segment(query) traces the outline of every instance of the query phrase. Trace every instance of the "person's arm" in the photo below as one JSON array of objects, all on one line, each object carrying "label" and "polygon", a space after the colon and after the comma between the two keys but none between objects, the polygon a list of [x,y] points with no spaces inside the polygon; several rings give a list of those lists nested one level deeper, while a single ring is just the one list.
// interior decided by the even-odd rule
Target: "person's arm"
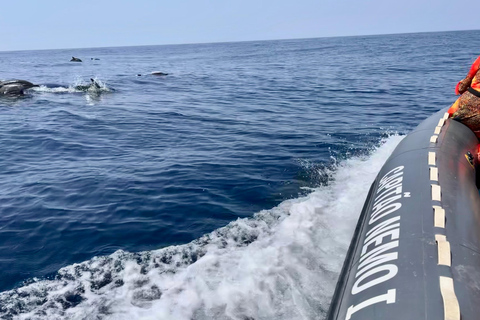
[{"label": "person's arm", "polygon": [[463,94],[468,88],[471,84],[472,80],[475,76],[480,67],[480,55],[474,62],[471,67],[470,70],[465,79],[461,80],[457,85],[455,89],[455,93],[458,95],[459,94]]}]

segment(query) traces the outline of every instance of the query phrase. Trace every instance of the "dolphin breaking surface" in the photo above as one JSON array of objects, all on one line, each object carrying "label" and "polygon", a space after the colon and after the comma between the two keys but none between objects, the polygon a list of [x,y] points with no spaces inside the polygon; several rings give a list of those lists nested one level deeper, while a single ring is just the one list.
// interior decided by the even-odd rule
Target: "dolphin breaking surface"
[{"label": "dolphin breaking surface", "polygon": [[28,81],[24,80],[6,80],[4,81],[0,81],[0,95],[23,95],[25,90],[35,87],[39,87],[36,85]]},{"label": "dolphin breaking surface", "polygon": [[91,94],[94,93],[100,94],[101,93],[115,91],[106,84],[106,83],[96,78],[91,78],[89,82],[78,79],[73,85],[47,84],[34,84],[25,80],[8,80],[0,81],[0,95],[17,96],[21,96],[25,94],[25,90],[31,89],[31,91],[39,93],[77,93],[86,92]]}]

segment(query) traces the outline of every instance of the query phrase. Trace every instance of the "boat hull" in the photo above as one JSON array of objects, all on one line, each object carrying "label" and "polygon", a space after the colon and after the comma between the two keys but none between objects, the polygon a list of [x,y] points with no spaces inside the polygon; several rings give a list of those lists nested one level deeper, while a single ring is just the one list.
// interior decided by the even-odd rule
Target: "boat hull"
[{"label": "boat hull", "polygon": [[461,319],[477,319],[480,310],[480,198],[475,179],[475,168],[465,156],[469,151],[475,158],[478,140],[471,130],[460,123],[447,118],[444,109],[424,121],[400,143],[382,168],[372,185],[357,225],[332,301],[327,319],[355,320],[396,319]]}]

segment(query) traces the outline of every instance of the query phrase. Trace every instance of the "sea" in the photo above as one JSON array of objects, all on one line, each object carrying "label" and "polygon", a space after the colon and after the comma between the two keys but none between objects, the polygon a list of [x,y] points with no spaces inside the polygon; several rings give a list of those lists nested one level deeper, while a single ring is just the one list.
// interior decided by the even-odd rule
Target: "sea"
[{"label": "sea", "polygon": [[[472,62],[480,53],[480,31],[445,32],[223,43],[0,52],[0,80],[23,79],[38,85],[20,97],[0,96],[0,319],[68,319],[282,320],[325,319],[353,232],[369,188],[380,169],[398,143],[425,118],[455,102],[454,85],[466,76]],[[81,58],[82,62],[70,62],[71,57]],[[160,77],[151,72],[168,73]]]}]

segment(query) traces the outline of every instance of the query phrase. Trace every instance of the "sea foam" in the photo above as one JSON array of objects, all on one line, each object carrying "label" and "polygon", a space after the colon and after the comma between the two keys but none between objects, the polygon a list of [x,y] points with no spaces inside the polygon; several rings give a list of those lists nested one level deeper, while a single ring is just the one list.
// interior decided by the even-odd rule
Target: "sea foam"
[{"label": "sea foam", "polygon": [[387,138],[368,156],[351,158],[336,164],[334,169],[327,172],[330,181],[303,197],[285,201],[276,207],[259,212],[251,218],[238,219],[188,244],[137,253],[118,251],[112,254],[62,268],[53,279],[34,279],[16,289],[0,293],[0,318],[5,319],[172,319],[180,320],[201,319],[321,319],[325,317],[350,240],[369,188],[381,167],[403,136],[394,135]]}]

